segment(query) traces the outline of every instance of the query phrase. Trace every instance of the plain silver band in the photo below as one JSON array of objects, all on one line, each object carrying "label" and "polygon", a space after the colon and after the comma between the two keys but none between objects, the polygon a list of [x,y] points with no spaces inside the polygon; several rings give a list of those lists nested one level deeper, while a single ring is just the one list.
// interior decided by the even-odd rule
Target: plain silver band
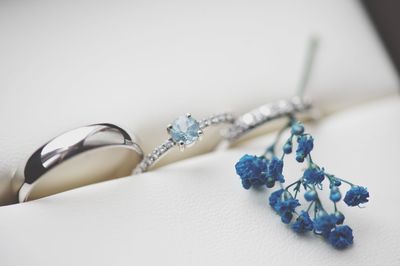
[{"label": "plain silver band", "polygon": [[232,126],[228,128],[224,134],[224,138],[230,142],[234,142],[246,134],[272,120],[297,113],[304,112],[312,108],[312,103],[310,99],[306,98],[295,97],[288,100],[280,100],[276,102],[266,104],[259,107],[238,117]]},{"label": "plain silver band", "polygon": [[[160,145],[155,148],[152,152],[145,156],[143,160],[139,163],[135,169],[134,168],[133,174],[139,174],[146,171],[160,160],[162,156],[166,154],[173,147],[179,145],[171,138],[169,138]],[[199,126],[201,130],[206,128],[210,126],[221,124],[232,124],[235,120],[234,114],[229,113],[224,113],[220,114],[214,115],[199,121]]]},{"label": "plain silver band", "polygon": [[[140,147],[124,129],[112,124],[95,124],[69,131],[51,140],[34,152],[29,158],[16,172],[13,179],[14,185],[18,190],[18,198],[19,202],[23,202],[27,200],[36,183],[42,176],[55,167],[61,164],[67,160],[86,151],[92,150],[104,147],[119,146],[129,149],[136,153],[141,158],[143,158],[143,153]],[[57,141],[57,145],[53,144]],[[67,134],[69,134],[67,139]]]}]

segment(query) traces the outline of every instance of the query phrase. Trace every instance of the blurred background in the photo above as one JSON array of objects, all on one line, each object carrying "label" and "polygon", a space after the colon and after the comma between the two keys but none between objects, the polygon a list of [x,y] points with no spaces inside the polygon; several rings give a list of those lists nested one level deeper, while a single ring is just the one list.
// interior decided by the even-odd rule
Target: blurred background
[{"label": "blurred background", "polygon": [[[146,153],[167,138],[165,126],[178,116],[190,112],[196,119],[227,110],[241,114],[267,102],[294,96],[300,79],[309,41],[312,36],[318,36],[319,46],[306,94],[312,97],[320,118],[316,124],[307,123],[307,128],[318,140],[315,156],[322,165],[371,189],[371,201],[367,209],[347,211],[346,215],[357,236],[354,247],[340,254],[321,242],[296,238],[267,208],[265,195],[243,191],[232,167],[244,153],[258,154],[274,135],[268,134],[231,149],[186,160],[144,174],[88,186],[27,203],[0,207],[0,265],[194,265],[265,265],[266,261],[274,265],[400,265],[398,218],[397,208],[399,127],[399,1],[379,0],[138,0],[0,0],[0,205],[15,195],[10,194],[11,179],[17,166],[42,144],[65,131],[93,123],[114,123],[135,134]],[[219,139],[208,131],[202,143],[180,154],[181,158],[209,151]]]}]

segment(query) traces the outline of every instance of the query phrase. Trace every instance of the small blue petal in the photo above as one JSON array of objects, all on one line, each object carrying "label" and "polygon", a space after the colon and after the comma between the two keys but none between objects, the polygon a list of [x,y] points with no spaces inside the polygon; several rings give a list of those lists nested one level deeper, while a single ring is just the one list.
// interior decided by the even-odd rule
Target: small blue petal
[{"label": "small blue petal", "polygon": [[344,202],[349,206],[358,206],[361,204],[366,203],[370,200],[368,200],[369,196],[369,193],[366,188],[359,186],[352,186],[350,190],[348,191],[347,192],[344,198]]},{"label": "small blue petal", "polygon": [[301,136],[297,139],[298,145],[296,152],[296,160],[299,162],[303,162],[304,160],[312,150],[313,148],[313,139],[311,136],[307,135],[302,135],[304,136]]},{"label": "small blue petal", "polygon": [[328,240],[332,246],[338,249],[343,249],[353,244],[353,235],[352,230],[349,226],[345,225],[341,226],[337,226],[329,235]]},{"label": "small blue petal", "polygon": [[315,232],[324,236],[324,237],[328,237],[332,229],[335,228],[337,220],[336,216],[334,214],[328,215],[330,214],[323,214],[325,215],[321,215],[314,220],[314,224]]},{"label": "small blue petal", "polygon": [[242,183],[243,188],[248,189],[250,189],[251,185],[251,183],[248,179],[244,179],[243,178]]},{"label": "small blue petal", "polygon": [[301,213],[296,220],[291,226],[293,230],[297,233],[303,233],[307,231],[312,231],[314,228],[314,224],[309,215],[308,212],[302,211]]},{"label": "small blue petal", "polygon": [[282,183],[284,182],[284,176],[282,175],[283,167],[283,161],[274,156],[268,163],[267,168],[267,172],[265,176],[275,178],[273,179]]},{"label": "small blue petal", "polygon": [[282,189],[278,190],[272,193],[271,194],[269,198],[269,202],[270,206],[274,208],[274,207],[279,200],[280,200],[281,196],[284,191],[285,190]]},{"label": "small blue petal", "polygon": [[283,213],[280,215],[281,219],[282,222],[286,224],[289,224],[291,221],[293,217],[293,213],[291,212],[286,212],[284,213]]},{"label": "small blue petal", "polygon": [[309,168],[304,171],[303,178],[304,183],[307,184],[314,185],[321,184],[325,177],[325,175],[324,171],[318,168]]},{"label": "small blue petal", "polygon": [[283,222],[287,224],[290,223],[291,220],[296,207],[300,206],[300,204],[298,200],[297,199],[289,198],[290,199],[282,200],[278,199],[278,200],[273,207],[274,207],[275,211],[281,216],[282,223]]}]

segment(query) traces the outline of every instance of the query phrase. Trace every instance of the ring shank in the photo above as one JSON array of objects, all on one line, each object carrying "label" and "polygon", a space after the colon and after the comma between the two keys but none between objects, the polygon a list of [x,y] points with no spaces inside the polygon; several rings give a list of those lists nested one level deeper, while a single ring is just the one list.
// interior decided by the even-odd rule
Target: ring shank
[{"label": "ring shank", "polygon": [[45,144],[35,151],[19,169],[15,172],[13,180],[13,189],[17,195],[17,201],[22,202],[47,196],[75,188],[111,179],[128,175],[143,157],[142,149],[128,133],[119,127],[112,124],[95,124],[74,129],[58,136]]}]

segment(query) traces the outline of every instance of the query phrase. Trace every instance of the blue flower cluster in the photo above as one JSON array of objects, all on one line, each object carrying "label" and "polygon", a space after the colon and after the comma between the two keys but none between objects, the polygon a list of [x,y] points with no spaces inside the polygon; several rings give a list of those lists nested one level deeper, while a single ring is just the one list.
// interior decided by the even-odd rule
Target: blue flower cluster
[{"label": "blue flower cluster", "polygon": [[258,187],[264,185],[268,187],[273,187],[276,181],[284,183],[284,178],[282,173],[283,169],[283,161],[274,156],[270,160],[263,156],[258,157],[245,154],[235,165],[236,172],[240,177],[242,181],[242,184],[245,189],[249,189],[253,186],[254,187]]},{"label": "blue flower cluster", "polygon": [[[290,223],[293,217],[293,213],[295,212],[296,207],[300,206],[299,200],[292,198],[285,190],[281,195],[276,201],[273,206],[272,206],[277,213],[281,216],[281,219],[283,223],[288,224]],[[288,198],[285,199],[285,197],[290,197]],[[283,196],[284,199],[282,199]]]},{"label": "blue flower cluster", "polygon": [[242,181],[242,184],[245,189],[249,189],[253,186],[256,187],[261,186],[266,184],[266,172],[268,161],[266,158],[248,155],[246,154],[235,164],[236,172],[240,177]]},{"label": "blue flower cluster", "polygon": [[[369,193],[365,187],[355,185],[347,181],[326,172],[324,168],[319,167],[312,159],[310,154],[314,147],[314,140],[312,136],[306,133],[303,125],[295,120],[292,116],[286,128],[290,128],[290,136],[285,142],[282,148],[282,155],[280,158],[275,155],[275,148],[279,140],[280,134],[274,143],[268,148],[266,153],[261,156],[244,155],[235,166],[236,172],[240,177],[242,182],[242,186],[246,189],[253,187],[265,186],[272,189],[277,182],[281,188],[273,192],[269,197],[269,204],[280,217],[282,222],[289,225],[294,232],[302,234],[310,231],[325,238],[333,247],[340,249],[345,248],[353,244],[353,230],[348,226],[343,224],[345,217],[338,209],[337,203],[342,200],[342,196],[340,188],[343,183],[351,187],[346,193],[343,200],[348,206],[358,206],[368,202]],[[297,143],[297,147],[295,157],[296,161],[300,163],[306,162],[307,166],[299,179],[285,187],[285,179],[283,175],[284,157],[292,153],[294,139]],[[329,198],[333,205],[333,213],[328,213],[322,203],[318,192],[323,190],[325,180],[328,184],[329,190]],[[301,210],[297,210],[301,205],[298,195],[301,190],[304,190],[304,199],[308,206]]]}]

